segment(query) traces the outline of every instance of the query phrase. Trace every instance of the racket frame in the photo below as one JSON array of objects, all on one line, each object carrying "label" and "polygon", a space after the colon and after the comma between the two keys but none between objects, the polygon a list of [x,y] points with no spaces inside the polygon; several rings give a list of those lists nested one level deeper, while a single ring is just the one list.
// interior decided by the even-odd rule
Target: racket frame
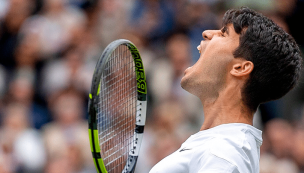
[{"label": "racket frame", "polygon": [[135,123],[133,140],[134,142],[134,146],[129,152],[128,158],[125,166],[122,173],[134,173],[140,149],[141,141],[142,143],[143,134],[146,118],[147,94],[147,90],[146,79],[142,60],[138,50],[133,43],[128,40],[123,39],[119,39],[114,41],[107,46],[103,52],[96,65],[92,80],[91,90],[89,95],[88,112],[89,116],[88,118],[89,130],[88,128],[89,135],[90,145],[94,163],[98,173],[107,173],[106,168],[100,153],[100,149],[97,125],[97,110],[99,101],[100,85],[101,76],[105,68],[105,66],[110,57],[112,53],[118,46],[123,45],[127,46],[132,55],[136,73],[137,93],[136,123]]}]

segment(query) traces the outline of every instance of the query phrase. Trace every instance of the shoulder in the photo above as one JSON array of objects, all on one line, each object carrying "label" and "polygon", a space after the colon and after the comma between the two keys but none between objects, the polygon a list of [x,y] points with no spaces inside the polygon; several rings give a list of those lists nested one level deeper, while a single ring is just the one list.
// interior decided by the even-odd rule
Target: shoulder
[{"label": "shoulder", "polygon": [[226,138],[216,137],[209,141],[207,145],[210,154],[215,156],[226,160],[232,163],[234,163],[234,161],[243,158],[241,157],[242,153],[242,149],[243,145],[241,144],[245,141],[239,139],[235,140],[232,138]]},{"label": "shoulder", "polygon": [[217,170],[217,172],[223,171],[226,172],[246,172],[253,173],[258,170],[259,154],[259,146],[251,133],[244,129],[232,130],[228,128],[227,130],[215,133],[213,138],[205,142],[203,146],[198,148],[197,152],[193,153],[192,164],[197,164],[199,168],[204,169],[204,170],[208,168]]},{"label": "shoulder", "polygon": [[215,137],[206,142],[204,145],[192,153],[192,157],[190,163],[190,168],[193,169],[189,172],[202,172],[207,173],[211,172],[226,173],[235,173],[240,172],[238,166],[240,162],[242,165],[242,157],[239,153],[239,146],[232,142],[228,140],[228,142],[225,138]]}]

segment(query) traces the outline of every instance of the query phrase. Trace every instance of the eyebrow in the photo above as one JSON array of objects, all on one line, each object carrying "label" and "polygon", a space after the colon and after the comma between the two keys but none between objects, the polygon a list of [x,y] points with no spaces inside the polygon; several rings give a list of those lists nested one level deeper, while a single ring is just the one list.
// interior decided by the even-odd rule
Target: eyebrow
[{"label": "eyebrow", "polygon": [[225,33],[226,31],[227,35],[229,35],[229,31],[227,26],[224,26],[221,30],[221,32]]}]

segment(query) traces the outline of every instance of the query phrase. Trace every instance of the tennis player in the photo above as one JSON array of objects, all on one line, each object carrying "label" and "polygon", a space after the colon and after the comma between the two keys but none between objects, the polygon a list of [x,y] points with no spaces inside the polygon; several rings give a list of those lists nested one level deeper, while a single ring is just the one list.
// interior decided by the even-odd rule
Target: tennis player
[{"label": "tennis player", "polygon": [[262,132],[253,126],[253,116],[259,105],[262,103],[280,98],[288,92],[295,86],[300,74],[301,62],[301,57],[299,49],[293,38],[272,21],[266,17],[246,7],[238,9],[227,10],[223,18],[223,26],[221,30],[207,30],[202,33],[204,39],[198,47],[200,53],[200,59],[191,67],[185,70],[184,75],[181,81],[181,85],[184,89],[200,98],[203,106],[205,119],[199,132],[189,137],[181,146],[178,150],[165,158],[153,167],[150,173],[258,173],[259,169],[260,147],[262,143]]}]

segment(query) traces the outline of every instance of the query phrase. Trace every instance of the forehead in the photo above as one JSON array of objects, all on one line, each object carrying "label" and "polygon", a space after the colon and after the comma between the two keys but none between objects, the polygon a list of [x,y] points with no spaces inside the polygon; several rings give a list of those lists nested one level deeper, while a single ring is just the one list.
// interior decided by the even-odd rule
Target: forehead
[{"label": "forehead", "polygon": [[236,33],[234,27],[232,23],[228,23],[227,25],[222,25],[224,26],[220,29],[226,29],[229,34],[231,33],[229,32],[233,32]]},{"label": "forehead", "polygon": [[234,33],[238,35],[244,35],[245,31],[246,32],[248,28],[248,26],[240,28],[241,27],[237,27],[237,31],[235,27],[232,23],[226,23],[228,24],[224,24],[222,28],[222,29],[226,27],[228,30],[229,28],[229,31]]}]

